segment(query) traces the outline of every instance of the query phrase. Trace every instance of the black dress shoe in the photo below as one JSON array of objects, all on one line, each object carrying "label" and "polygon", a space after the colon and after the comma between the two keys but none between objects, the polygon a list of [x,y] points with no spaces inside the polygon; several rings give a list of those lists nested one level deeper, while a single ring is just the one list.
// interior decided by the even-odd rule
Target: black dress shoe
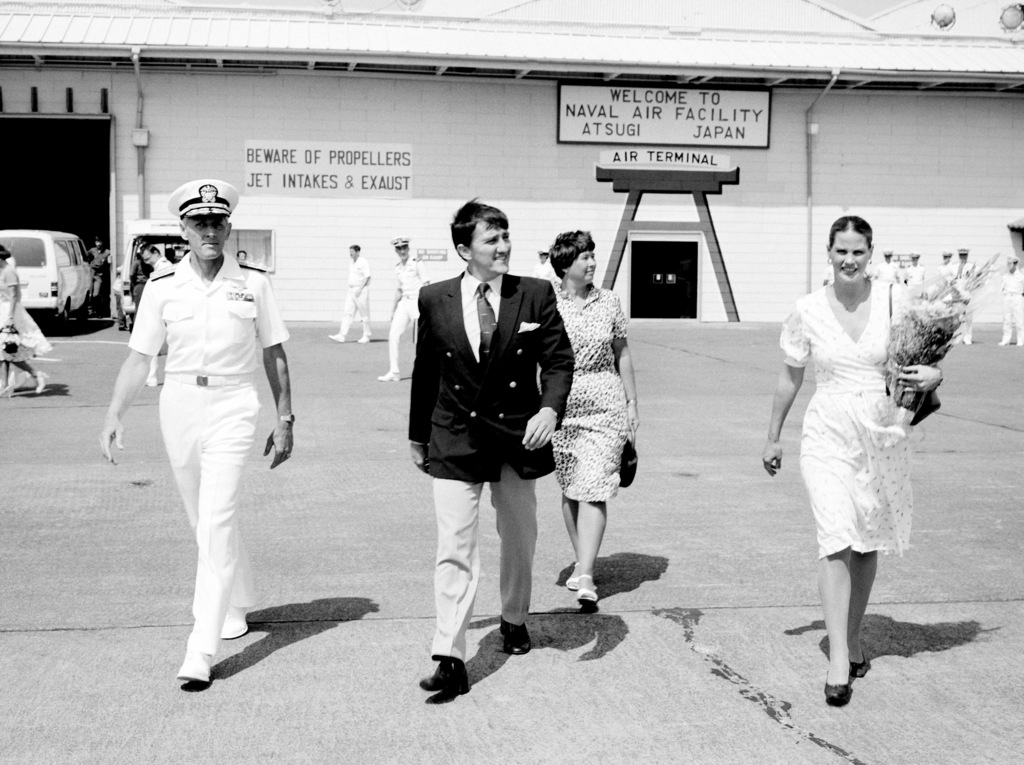
[{"label": "black dress shoe", "polygon": [[852,695],[852,687],[849,681],[845,684],[839,685],[831,685],[826,681],[824,692],[826,703],[831,706],[839,707],[844,706],[849,702]]},{"label": "black dress shoe", "polygon": [[500,632],[503,636],[503,649],[505,653],[516,655],[520,655],[528,653],[532,647],[531,639],[525,624],[519,625],[512,625],[501,618],[500,627]]},{"label": "black dress shoe", "polygon": [[447,698],[468,693],[469,689],[468,675],[464,662],[455,658],[441,657],[438,665],[433,675],[422,679],[419,684],[423,690],[431,692],[438,692]]},{"label": "black dress shoe", "polygon": [[864,678],[871,668],[871,663],[869,658],[866,655],[863,662],[850,662],[850,678]]}]

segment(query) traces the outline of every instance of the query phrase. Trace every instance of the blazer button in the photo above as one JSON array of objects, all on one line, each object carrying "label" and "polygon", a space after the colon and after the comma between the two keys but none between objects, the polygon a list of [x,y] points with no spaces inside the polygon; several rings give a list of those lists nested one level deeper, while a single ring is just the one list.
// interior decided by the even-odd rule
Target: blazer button
[{"label": "blazer button", "polygon": [[474,419],[477,415],[478,414],[474,411],[472,411],[469,416]]},{"label": "blazer button", "polygon": [[461,386],[458,384],[456,384],[453,386],[455,391],[461,390]]},{"label": "blazer button", "polygon": [[504,419],[504,415],[503,413],[499,413],[498,415],[498,419]]},{"label": "blazer button", "polygon": [[517,349],[516,355],[522,355],[522,349],[520,348],[521,349]]},{"label": "blazer button", "polygon": [[517,383],[515,381],[511,381],[509,385],[510,388],[515,388],[517,387]]},{"label": "blazer button", "polygon": [[452,354],[449,350],[449,352],[446,352],[446,356],[449,358],[453,357],[452,356]]}]

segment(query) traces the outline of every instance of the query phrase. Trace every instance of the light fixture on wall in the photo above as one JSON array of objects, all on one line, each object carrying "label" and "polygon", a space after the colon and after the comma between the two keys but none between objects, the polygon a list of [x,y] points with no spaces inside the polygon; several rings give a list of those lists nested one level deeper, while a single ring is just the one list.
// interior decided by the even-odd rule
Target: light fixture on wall
[{"label": "light fixture on wall", "polygon": [[1020,4],[1012,4],[1003,8],[999,18],[999,23],[1003,30],[1009,32],[1016,31],[1024,22],[1024,5]]},{"label": "light fixture on wall", "polygon": [[949,5],[943,4],[936,7],[931,16],[931,21],[932,25],[941,31],[947,31],[955,25],[956,21],[956,17],[955,10]]},{"label": "light fixture on wall", "polygon": [[148,147],[149,143],[149,133],[148,129],[140,128],[132,129],[132,142],[134,146],[142,148]]}]

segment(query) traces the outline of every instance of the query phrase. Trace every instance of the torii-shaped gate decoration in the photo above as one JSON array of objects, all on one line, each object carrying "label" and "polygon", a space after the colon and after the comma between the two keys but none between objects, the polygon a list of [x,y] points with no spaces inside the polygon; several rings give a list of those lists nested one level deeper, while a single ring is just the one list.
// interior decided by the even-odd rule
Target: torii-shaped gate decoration
[{"label": "torii-shaped gate decoration", "polygon": [[[723,184],[736,185],[739,181],[739,167],[728,171],[714,170],[690,170],[604,166],[598,165],[596,169],[596,179],[601,182],[612,182],[614,192],[629,192],[604,279],[603,287],[612,290],[624,257],[627,238],[630,231],[658,231],[701,232],[705,238],[729,322],[738,322],[739,318],[730,282],[706,199],[706,194],[720,194]],[[699,217],[699,222],[674,222],[636,221],[635,217],[643,193],[692,194]]]}]

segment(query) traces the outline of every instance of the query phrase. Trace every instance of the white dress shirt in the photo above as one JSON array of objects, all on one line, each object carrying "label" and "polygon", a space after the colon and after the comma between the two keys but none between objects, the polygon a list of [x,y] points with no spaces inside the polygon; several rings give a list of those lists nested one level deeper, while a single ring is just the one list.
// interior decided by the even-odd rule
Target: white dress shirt
[{"label": "white dress shirt", "polygon": [[[479,349],[481,335],[476,292],[482,282],[467,271],[463,276],[461,283],[461,294],[465,329],[476,360],[480,362]],[[496,322],[499,314],[501,288],[503,276],[500,275],[486,283],[491,287],[486,298],[493,310]]]},{"label": "white dress shirt", "polygon": [[367,279],[371,277],[370,267],[367,261],[363,256],[359,255],[356,260],[351,262],[348,273],[348,286],[354,288],[361,287]]}]

